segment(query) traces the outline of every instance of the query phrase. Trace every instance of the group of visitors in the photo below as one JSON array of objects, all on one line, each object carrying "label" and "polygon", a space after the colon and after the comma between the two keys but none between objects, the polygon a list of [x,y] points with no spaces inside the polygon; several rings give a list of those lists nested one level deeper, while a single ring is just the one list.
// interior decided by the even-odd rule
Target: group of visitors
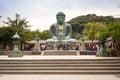
[{"label": "group of visitors", "polygon": [[98,52],[99,48],[98,44],[94,44],[92,47],[92,50],[97,50]]},{"label": "group of visitors", "polygon": [[68,50],[70,49],[71,50],[79,50],[79,45],[72,46],[63,44],[61,45],[62,44],[57,45],[59,44],[54,44],[53,46],[54,50],[65,50],[63,51]]}]

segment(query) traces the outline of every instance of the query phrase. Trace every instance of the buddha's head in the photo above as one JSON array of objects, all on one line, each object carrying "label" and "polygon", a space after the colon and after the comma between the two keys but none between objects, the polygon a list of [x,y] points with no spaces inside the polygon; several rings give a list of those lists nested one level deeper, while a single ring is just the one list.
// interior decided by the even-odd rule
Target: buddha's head
[{"label": "buddha's head", "polygon": [[62,25],[64,23],[65,19],[65,14],[62,12],[58,12],[56,16],[57,22],[58,24]]}]

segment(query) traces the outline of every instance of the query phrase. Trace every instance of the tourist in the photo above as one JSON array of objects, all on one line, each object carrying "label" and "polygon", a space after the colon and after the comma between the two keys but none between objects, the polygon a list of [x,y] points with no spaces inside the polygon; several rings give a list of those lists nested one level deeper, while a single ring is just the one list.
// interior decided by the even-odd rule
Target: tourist
[{"label": "tourist", "polygon": [[76,45],[75,49],[78,51],[79,51],[79,45]]},{"label": "tourist", "polygon": [[46,45],[44,44],[41,45],[41,49],[43,52],[46,48]]},{"label": "tourist", "polygon": [[93,50],[97,50],[97,48],[95,44],[93,46]]},{"label": "tourist", "polygon": [[97,51],[100,49],[98,44],[96,44]]}]

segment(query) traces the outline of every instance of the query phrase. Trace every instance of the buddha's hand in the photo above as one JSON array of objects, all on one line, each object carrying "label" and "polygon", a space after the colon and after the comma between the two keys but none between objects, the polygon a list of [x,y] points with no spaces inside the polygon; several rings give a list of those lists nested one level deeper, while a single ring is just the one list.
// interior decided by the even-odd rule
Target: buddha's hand
[{"label": "buddha's hand", "polygon": [[66,37],[65,38],[65,39],[69,39],[71,37],[68,36]]},{"label": "buddha's hand", "polygon": [[53,36],[53,39],[57,39],[57,37],[55,36]]}]

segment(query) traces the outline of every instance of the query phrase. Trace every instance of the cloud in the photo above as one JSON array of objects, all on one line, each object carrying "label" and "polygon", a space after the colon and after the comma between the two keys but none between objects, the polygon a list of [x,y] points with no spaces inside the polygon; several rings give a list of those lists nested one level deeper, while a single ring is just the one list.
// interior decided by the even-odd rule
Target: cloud
[{"label": "cloud", "polygon": [[51,1],[45,0],[0,0],[0,17],[1,15],[3,20],[4,18],[4,21],[6,17],[9,17],[14,18],[15,13],[19,13],[23,18],[25,17],[29,21],[30,25],[34,25],[31,27],[31,31],[32,30],[40,29],[42,31],[46,29],[49,29],[49,27],[51,24],[56,22],[56,20],[55,16],[57,12],[62,11],[66,14],[66,21],[68,21],[73,18],[82,15],[86,15],[91,13],[99,15],[116,15],[120,14],[120,9],[117,8],[117,4],[118,6],[120,2],[120,0],[63,0],[65,1],[57,0],[49,0]]}]

